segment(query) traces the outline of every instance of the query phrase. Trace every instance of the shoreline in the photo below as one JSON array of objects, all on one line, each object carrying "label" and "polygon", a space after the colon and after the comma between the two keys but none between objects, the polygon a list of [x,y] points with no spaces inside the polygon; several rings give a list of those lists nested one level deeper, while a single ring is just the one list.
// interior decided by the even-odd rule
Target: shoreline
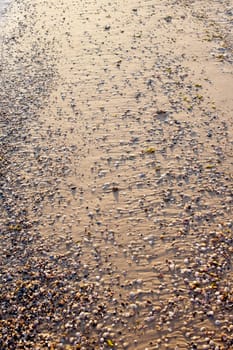
[{"label": "shoreline", "polygon": [[[212,9],[210,20],[205,12],[209,5],[178,3],[174,9],[169,1],[162,1],[156,9],[152,0],[145,6],[138,0],[133,6],[123,3],[114,11],[117,2],[99,4],[94,1],[79,8],[72,3],[55,2],[48,7],[36,0],[29,2],[21,0],[12,5],[5,34],[0,93],[1,105],[0,119],[2,132],[0,136],[1,202],[1,304],[2,310],[0,347],[10,349],[125,349],[230,349],[232,345],[232,271],[232,195],[232,103],[229,92],[232,85],[232,49],[226,46],[222,27],[212,21],[219,5]],[[223,13],[229,17],[227,4]],[[225,88],[221,82],[224,76]]]}]

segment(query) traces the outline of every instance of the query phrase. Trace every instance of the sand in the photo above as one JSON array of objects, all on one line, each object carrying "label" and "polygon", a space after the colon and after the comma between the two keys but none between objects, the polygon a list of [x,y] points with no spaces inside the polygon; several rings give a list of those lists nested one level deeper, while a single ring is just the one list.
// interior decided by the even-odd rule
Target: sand
[{"label": "sand", "polygon": [[1,193],[1,335],[0,348],[5,349],[203,349],[231,349],[233,345],[232,290],[233,279],[232,270],[232,189],[233,76],[232,35],[233,3],[212,1],[121,1],[60,1],[18,0],[13,3],[5,16],[1,46],[0,129]]},{"label": "sand", "polygon": [[7,6],[8,6],[10,1],[8,0],[1,0],[0,3],[0,15],[4,15],[3,14],[6,10]]}]

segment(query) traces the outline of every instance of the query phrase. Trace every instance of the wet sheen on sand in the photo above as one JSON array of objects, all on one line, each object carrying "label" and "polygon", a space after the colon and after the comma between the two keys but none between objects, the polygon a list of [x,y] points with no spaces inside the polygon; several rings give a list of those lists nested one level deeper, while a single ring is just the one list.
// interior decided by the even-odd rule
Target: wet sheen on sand
[{"label": "wet sheen on sand", "polygon": [[232,345],[232,215],[232,93],[233,89],[232,66],[232,1],[226,1],[224,6],[215,1],[134,1],[25,1],[16,1],[8,13],[8,25],[4,30],[1,65],[1,150],[2,216],[1,259],[3,297],[1,301],[3,306],[2,329],[6,329],[1,345],[5,348],[64,349],[230,349]]}]

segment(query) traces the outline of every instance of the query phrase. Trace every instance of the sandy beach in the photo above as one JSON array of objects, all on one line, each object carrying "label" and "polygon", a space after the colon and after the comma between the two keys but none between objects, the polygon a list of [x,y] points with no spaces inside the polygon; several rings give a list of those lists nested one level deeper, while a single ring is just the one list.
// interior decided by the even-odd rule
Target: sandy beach
[{"label": "sandy beach", "polygon": [[0,349],[60,349],[103,350],[107,349],[166,350],[224,350],[233,349],[233,270],[232,266],[233,244],[233,159],[233,1],[185,0],[174,1],[72,0],[13,0],[0,21],[0,167],[0,305]]}]

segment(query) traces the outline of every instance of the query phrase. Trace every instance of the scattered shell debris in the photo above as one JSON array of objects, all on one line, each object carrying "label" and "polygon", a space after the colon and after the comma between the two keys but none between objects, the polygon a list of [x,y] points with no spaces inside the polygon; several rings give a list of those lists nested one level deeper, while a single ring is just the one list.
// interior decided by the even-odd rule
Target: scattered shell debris
[{"label": "scattered shell debris", "polygon": [[1,202],[0,231],[0,284],[1,290],[0,349],[46,349],[105,350],[110,349],[165,350],[228,350],[233,349],[233,281],[232,257],[233,253],[233,179],[232,175],[233,133],[232,22],[233,16],[232,1],[203,1],[137,0],[133,2],[120,0],[62,1],[17,0],[11,1],[0,20],[0,198]]}]

